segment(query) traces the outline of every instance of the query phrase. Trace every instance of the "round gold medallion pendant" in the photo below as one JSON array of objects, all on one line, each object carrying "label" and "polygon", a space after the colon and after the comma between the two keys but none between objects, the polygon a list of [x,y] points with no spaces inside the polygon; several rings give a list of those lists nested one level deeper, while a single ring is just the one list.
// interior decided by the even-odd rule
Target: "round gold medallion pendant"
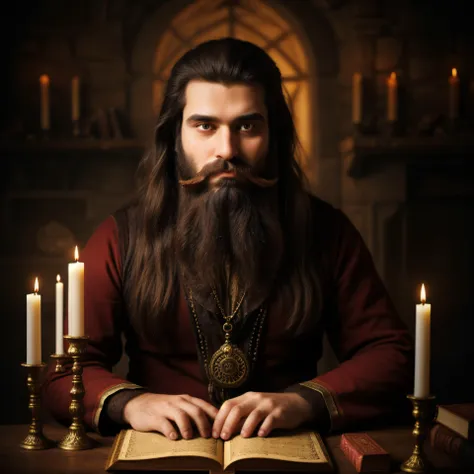
[{"label": "round gold medallion pendant", "polygon": [[237,347],[228,343],[225,343],[214,353],[210,361],[209,368],[210,375],[215,383],[219,386],[225,388],[235,388],[244,383],[248,375],[248,363],[243,352]]}]

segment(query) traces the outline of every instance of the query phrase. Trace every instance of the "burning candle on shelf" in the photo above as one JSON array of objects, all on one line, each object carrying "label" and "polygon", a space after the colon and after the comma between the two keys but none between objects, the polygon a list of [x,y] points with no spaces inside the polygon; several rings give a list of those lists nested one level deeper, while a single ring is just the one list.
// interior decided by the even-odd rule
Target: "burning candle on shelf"
[{"label": "burning candle on shelf", "polygon": [[37,277],[34,284],[34,293],[28,294],[26,299],[27,307],[27,350],[26,363],[29,364],[38,365],[42,363],[41,346],[41,296],[39,293],[39,283]]},{"label": "burning candle on shelf", "polygon": [[72,101],[71,105],[72,115],[72,121],[74,122],[79,120],[80,116],[80,80],[78,76],[73,76],[71,86],[71,90],[72,96],[71,94]]},{"label": "burning candle on shelf", "polygon": [[63,325],[63,307],[64,289],[64,285],[61,281],[60,275],[58,273],[56,280],[57,280],[55,289],[56,315],[56,343],[55,354],[64,354]]},{"label": "burning candle on shelf", "polygon": [[84,263],[79,261],[79,255],[78,248],[76,245],[75,250],[75,262],[69,263],[68,268],[68,335],[78,337],[84,336]]},{"label": "burning candle on shelf", "polygon": [[457,69],[453,67],[451,75],[449,78],[449,118],[452,120],[456,120],[459,116],[459,87],[460,81],[457,73]]},{"label": "burning candle on shelf", "polygon": [[421,303],[416,305],[416,331],[415,354],[415,373],[414,396],[418,398],[428,398],[430,389],[430,337],[431,315],[431,304],[426,304],[426,293],[424,284],[422,284],[420,295]]},{"label": "burning candle on shelf", "polygon": [[387,119],[389,122],[393,122],[397,121],[398,117],[398,86],[396,73],[393,71],[387,80]]},{"label": "burning candle on shelf", "polygon": [[362,75],[359,73],[354,73],[352,81],[352,122],[355,124],[360,124],[362,120]]},{"label": "burning candle on shelf", "polygon": [[39,79],[40,85],[40,125],[42,130],[46,131],[50,129],[50,103],[49,90],[50,80],[48,75],[42,74]]}]

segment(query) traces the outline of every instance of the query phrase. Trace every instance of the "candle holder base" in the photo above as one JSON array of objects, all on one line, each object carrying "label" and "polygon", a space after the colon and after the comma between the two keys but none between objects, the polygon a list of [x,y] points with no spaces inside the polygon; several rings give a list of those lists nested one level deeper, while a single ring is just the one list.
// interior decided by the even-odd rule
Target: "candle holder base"
[{"label": "candle holder base", "polygon": [[28,434],[20,444],[20,447],[27,450],[41,450],[53,447],[55,443],[47,438],[43,433],[43,428],[40,415],[41,387],[41,375],[46,365],[45,363],[33,364],[22,363],[20,364],[28,370],[27,384],[29,392],[29,407],[32,413],[32,418]]},{"label": "candle holder base", "polygon": [[86,434],[85,429],[81,426],[74,427],[71,425],[68,432],[62,440],[57,444],[60,449],[71,451],[83,450],[90,449],[96,446],[97,442],[91,438]]},{"label": "candle holder base", "polygon": [[57,444],[55,442],[47,438],[42,434],[36,434],[32,433],[28,434],[20,444],[20,448],[28,450],[42,450],[52,448]]},{"label": "candle holder base", "polygon": [[55,360],[55,372],[57,373],[61,373],[65,371],[64,363],[71,358],[66,354],[51,354],[51,359]]},{"label": "candle holder base", "polygon": [[424,443],[427,436],[427,433],[434,416],[434,405],[435,396],[431,395],[425,398],[419,398],[412,395],[406,396],[411,400],[413,407],[412,413],[415,419],[415,425],[412,433],[415,439],[414,449],[411,455],[400,467],[401,471],[414,474],[426,474],[432,471],[432,466],[426,457],[424,450]]}]

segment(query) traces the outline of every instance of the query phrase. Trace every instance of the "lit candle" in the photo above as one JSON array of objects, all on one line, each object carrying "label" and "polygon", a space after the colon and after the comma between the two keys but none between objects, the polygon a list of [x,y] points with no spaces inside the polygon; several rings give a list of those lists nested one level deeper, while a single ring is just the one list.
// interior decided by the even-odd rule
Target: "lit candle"
[{"label": "lit candle", "polygon": [[392,72],[387,81],[387,93],[388,91],[387,100],[387,120],[390,122],[395,122],[398,117],[398,87],[396,73]]},{"label": "lit candle", "polygon": [[50,78],[46,75],[41,75],[39,81],[40,79],[40,124],[42,130],[50,130],[50,117],[49,88]]},{"label": "lit candle", "polygon": [[422,284],[420,295],[421,304],[416,304],[416,328],[415,363],[415,377],[414,396],[418,398],[426,398],[429,396],[430,372],[430,330],[431,308],[431,304],[426,304],[426,295],[424,283]]},{"label": "lit candle", "polygon": [[459,117],[459,83],[460,83],[456,68],[452,68],[452,74],[449,78],[449,117],[452,121]]},{"label": "lit candle", "polygon": [[359,73],[354,73],[352,83],[352,120],[354,124],[360,124],[362,117],[362,75]]},{"label": "lit candle", "polygon": [[68,268],[68,335],[79,337],[84,335],[84,263],[79,261],[78,247],[76,245],[75,250],[75,262],[69,263]]},{"label": "lit candle", "polygon": [[26,364],[42,364],[41,355],[41,297],[39,293],[39,287],[38,278],[35,278],[34,293],[30,294],[27,294],[27,349]]},{"label": "lit candle", "polygon": [[72,87],[71,85],[72,91],[71,89],[72,95],[72,121],[76,121],[79,120],[80,114],[80,81],[78,76],[74,76],[72,79]]},{"label": "lit candle", "polygon": [[60,275],[57,275],[56,290],[55,294],[56,300],[56,347],[55,354],[64,354],[63,335],[63,302],[64,286],[60,279]]}]

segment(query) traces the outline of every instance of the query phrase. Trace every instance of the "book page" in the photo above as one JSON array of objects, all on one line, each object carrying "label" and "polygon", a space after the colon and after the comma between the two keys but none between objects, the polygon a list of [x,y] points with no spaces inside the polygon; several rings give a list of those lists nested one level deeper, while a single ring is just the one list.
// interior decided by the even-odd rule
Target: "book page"
[{"label": "book page", "polygon": [[221,440],[210,438],[201,438],[170,440],[162,434],[154,432],[141,432],[130,429],[126,431],[121,449],[117,460],[133,460],[156,459],[168,457],[191,456],[197,456],[212,459],[222,464],[223,456],[223,444]]},{"label": "book page", "polygon": [[313,463],[326,463],[328,460],[322,448],[322,439],[313,432],[297,432],[293,433],[289,432],[285,433],[281,432],[267,437],[257,437],[244,438],[239,435],[224,443],[224,470],[232,463],[242,459],[248,459],[252,458],[263,459],[276,459],[286,461]]}]

